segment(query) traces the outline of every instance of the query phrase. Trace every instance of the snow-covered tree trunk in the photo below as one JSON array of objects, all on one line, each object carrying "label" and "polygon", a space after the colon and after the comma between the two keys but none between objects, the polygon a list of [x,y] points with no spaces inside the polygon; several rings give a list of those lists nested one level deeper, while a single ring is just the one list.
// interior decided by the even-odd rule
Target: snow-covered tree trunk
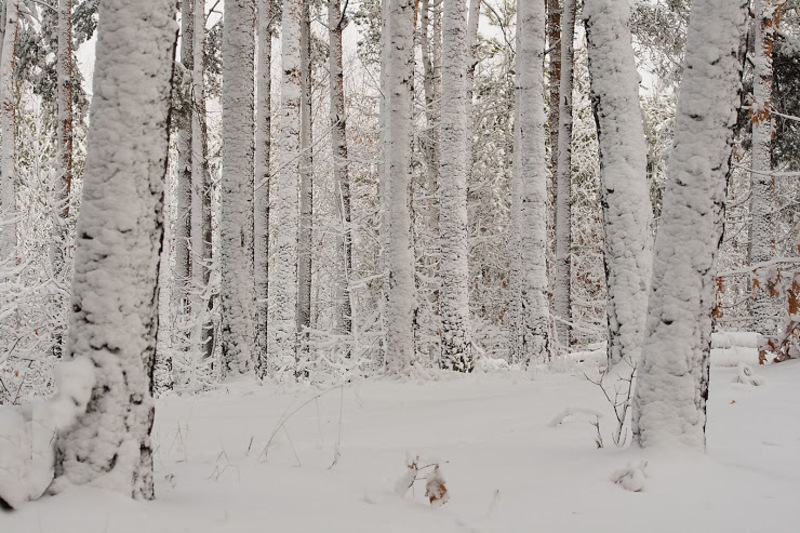
[{"label": "snow-covered tree trunk", "polygon": [[205,0],[194,0],[194,40],[193,49],[194,55],[192,75],[192,184],[191,219],[192,266],[192,276],[194,287],[192,306],[197,322],[195,327],[193,345],[199,348],[204,356],[209,358],[213,355],[214,345],[214,325],[210,311],[212,306],[211,297],[208,293],[211,277],[212,247],[211,192],[212,187],[208,156],[206,112],[205,69]]},{"label": "snow-covered tree trunk", "polygon": [[297,268],[298,288],[297,314],[298,350],[308,353],[307,331],[311,324],[312,264],[312,242],[313,230],[312,226],[313,208],[313,167],[312,122],[311,38],[310,1],[304,0],[302,11],[301,40],[301,90],[302,94],[301,109],[300,154],[300,212],[298,236],[298,264]]},{"label": "snow-covered tree trunk", "polygon": [[512,359],[526,364],[545,360],[549,354],[549,318],[548,283],[546,263],[547,241],[547,182],[548,178],[545,150],[544,78],[543,74],[545,45],[545,15],[544,2],[524,2],[519,5],[517,47],[514,173],[512,181],[511,276],[510,292],[511,306],[511,343]]},{"label": "snow-covered tree trunk", "polygon": [[58,148],[59,152],[58,163],[58,170],[61,180],[60,208],[61,226],[61,237],[62,243],[66,236],[65,220],[69,214],[69,197],[72,185],[73,165],[73,115],[72,100],[73,94],[72,85],[73,63],[72,28],[72,0],[59,0],[58,9],[57,92],[58,120],[57,126]]},{"label": "snow-covered tree trunk", "polygon": [[439,191],[440,219],[441,272],[442,352],[440,366],[444,368],[464,372],[471,371],[474,365],[470,335],[469,312],[467,237],[467,176],[470,157],[467,144],[467,124],[469,117],[467,102],[467,50],[465,6],[460,0],[448,0],[444,3],[443,22],[443,59],[442,84],[448,104],[442,106],[441,130],[442,134],[442,154]]},{"label": "snow-covered tree trunk", "polygon": [[[192,113],[190,87],[189,83],[181,83],[176,100],[178,107],[174,117],[178,127],[177,136],[177,185],[176,189],[177,213],[174,229],[174,252],[173,287],[171,301],[171,311],[174,320],[188,310],[188,294],[191,264],[189,251],[190,246],[192,183]],[[181,75],[178,80],[189,80],[193,69],[194,0],[181,0],[181,49],[180,53]],[[173,336],[179,344],[183,344],[183,332],[175,331]]]},{"label": "snow-covered tree trunk", "polygon": [[[425,102],[425,111],[427,131],[425,147],[425,155],[428,178],[427,188],[434,197],[439,185],[439,176],[441,160],[440,111],[440,64],[435,50],[440,49],[441,26],[439,22],[440,16],[438,7],[434,8],[433,46],[429,35],[430,13],[431,9],[429,0],[423,0],[420,10],[421,38],[421,53],[424,75],[423,83]],[[428,221],[431,231],[438,232],[438,210],[431,200],[428,207]]]},{"label": "snow-covered tree trunk", "polygon": [[300,140],[301,118],[300,113],[302,96],[301,77],[301,42],[302,0],[283,0],[281,31],[281,70],[282,74],[280,151],[276,202],[269,215],[274,217],[271,226],[275,227],[277,235],[270,272],[270,309],[273,316],[269,331],[269,354],[279,368],[293,368],[297,352],[297,338],[296,319],[298,287],[297,276],[298,250],[298,182],[300,170]]},{"label": "snow-covered tree trunk", "polygon": [[255,290],[253,264],[253,223],[254,135],[254,58],[255,0],[229,0],[225,6],[225,20],[223,40],[223,80],[222,107],[223,131],[220,229],[221,323],[223,372],[245,374],[252,370],[255,345]]},{"label": "snow-covered tree trunk", "polygon": [[152,395],[152,380],[157,324],[157,283],[163,224],[162,210],[168,142],[171,77],[176,36],[175,3],[171,0],[142,0],[135,2],[100,0],[98,36],[86,166],[76,242],[76,254],[67,353],[69,358],[89,357],[93,363],[96,382],[86,411],[72,428],[57,437],[56,485],[93,483],[137,498],[152,499],[154,495],[152,448],[150,438],[155,413]]},{"label": "snow-covered tree trunk", "polygon": [[[750,177],[750,211],[751,215],[749,261],[752,268],[775,257],[775,224],[773,214],[775,206],[775,180],[771,173],[772,137],[774,133],[774,121],[772,115],[772,49],[775,33],[774,23],[776,0],[754,0],[755,21],[753,94],[750,109],[752,129],[752,171]],[[768,285],[762,278],[761,282],[754,282],[751,294],[750,309],[754,330],[764,335],[776,335],[779,322],[779,300],[771,296]]]},{"label": "snow-covered tree trunk", "polygon": [[351,200],[348,166],[348,154],[343,67],[343,47],[342,39],[345,22],[344,14],[341,9],[341,0],[329,0],[328,7],[329,44],[330,48],[329,64],[330,74],[330,101],[331,141],[333,157],[333,167],[334,189],[338,218],[341,224],[341,231],[337,244],[339,262],[336,266],[335,309],[335,323],[336,333],[343,335],[351,335],[353,324],[349,282],[351,277],[352,261]]},{"label": "snow-covered tree trunk", "polygon": [[[472,107],[474,91],[474,79],[476,68],[479,62],[478,55],[479,43],[478,34],[480,18],[481,4],[481,0],[469,0],[467,22],[467,40],[468,52],[467,75],[467,96],[468,110]],[[468,121],[468,127],[472,122],[471,117]]]},{"label": "snow-covered tree trunk", "polygon": [[16,182],[15,123],[16,107],[14,71],[18,22],[18,0],[5,0],[5,29],[2,52],[0,59],[0,186],[1,198],[0,224],[2,224],[2,236],[0,240],[0,260],[6,260],[14,255],[17,242]]},{"label": "snow-covered tree trunk", "polygon": [[654,272],[648,310],[647,327],[633,400],[632,428],[635,441],[643,447],[683,445],[700,449],[704,448],[712,312],[715,302],[716,257],[721,239],[726,181],[732,149],[732,128],[736,121],[740,86],[740,40],[746,27],[746,0],[695,0],[692,9],[686,47],[682,82],[678,100],[674,141],[669,160],[661,220],[655,244]]},{"label": "snow-covered tree trunk", "polygon": [[254,227],[254,260],[257,309],[256,342],[259,357],[258,364],[259,374],[263,375],[268,371],[266,350],[268,325],[269,251],[269,212],[271,137],[271,88],[273,0],[260,0],[258,6],[257,38],[258,42],[257,83],[257,99],[256,114],[257,118],[255,156]]},{"label": "snow-covered tree trunk", "polygon": [[548,129],[550,154],[549,169],[550,173],[549,192],[550,209],[548,209],[548,224],[549,254],[548,259],[550,282],[554,283],[555,274],[554,269],[555,261],[551,261],[556,251],[552,248],[556,243],[554,238],[557,224],[557,210],[558,178],[557,173],[560,99],[561,61],[562,40],[561,35],[561,9],[559,0],[546,0],[546,4],[547,68],[547,86],[549,93],[548,118]]},{"label": "snow-covered tree trunk", "polygon": [[613,365],[624,358],[635,360],[639,357],[644,330],[652,262],[652,241],[650,230],[652,211],[646,174],[647,154],[639,96],[639,78],[634,58],[629,27],[630,8],[627,2],[615,0],[587,0],[583,10],[588,45],[592,100],[597,127],[600,152],[600,174],[605,236],[604,251],[607,290],[608,350],[609,363]]},{"label": "snow-covered tree trunk", "polygon": [[387,363],[391,373],[403,373],[408,371],[414,360],[414,344],[413,317],[416,306],[414,256],[411,234],[410,197],[413,121],[413,94],[414,48],[413,44],[414,24],[414,2],[410,0],[386,0],[383,5],[386,21],[386,30],[383,35],[384,48],[382,70],[385,77],[383,133],[382,145],[383,151],[385,200],[383,224],[386,264],[389,274],[388,299],[385,306]]},{"label": "snow-covered tree trunk", "polygon": [[555,228],[556,249],[554,270],[553,305],[557,320],[555,327],[558,343],[568,350],[571,344],[571,332],[570,323],[572,319],[571,304],[571,218],[572,135],[573,113],[572,103],[574,52],[575,0],[563,0],[560,72],[558,144],[557,146]]}]

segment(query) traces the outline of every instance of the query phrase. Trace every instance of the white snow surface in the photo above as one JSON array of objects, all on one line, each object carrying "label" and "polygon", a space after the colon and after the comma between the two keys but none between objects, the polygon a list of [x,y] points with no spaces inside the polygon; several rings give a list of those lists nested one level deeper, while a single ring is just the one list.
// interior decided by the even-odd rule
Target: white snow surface
[{"label": "white snow surface", "polygon": [[[298,411],[276,435],[265,463],[262,451],[281,418],[319,391],[238,384],[199,396],[158,399],[154,434],[157,501],[135,501],[99,488],[72,487],[56,497],[45,497],[11,513],[0,512],[0,532],[82,533],[341,532],[587,532],[756,532],[787,533],[796,531],[796,506],[800,483],[800,360],[758,368],[767,381],[763,387],[746,387],[732,382],[737,369],[716,366],[712,368],[707,455],[685,450],[669,453],[638,449],[594,448],[595,427],[579,420],[552,428],[546,422],[570,405],[605,412],[599,423],[608,444],[614,416],[598,388],[586,381],[578,364],[569,372],[554,373],[541,368],[535,377],[513,372],[448,376],[429,382],[369,381],[331,390]],[[394,493],[395,484],[407,473],[407,458],[419,455],[421,467],[438,461],[442,468],[450,500],[436,509],[425,498],[425,481],[419,481],[402,498]],[[642,492],[628,492],[611,479],[633,468],[626,483]],[[339,462],[329,470],[338,447]],[[634,471],[646,462],[646,471]]]}]

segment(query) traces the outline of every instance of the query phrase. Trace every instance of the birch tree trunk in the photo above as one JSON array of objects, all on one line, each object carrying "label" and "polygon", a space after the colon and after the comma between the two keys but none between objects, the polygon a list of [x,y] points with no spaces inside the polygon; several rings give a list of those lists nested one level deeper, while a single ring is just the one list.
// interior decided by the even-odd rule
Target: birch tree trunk
[{"label": "birch tree trunk", "polygon": [[[177,139],[177,185],[176,189],[177,215],[174,230],[175,263],[173,273],[173,288],[171,302],[171,314],[174,321],[189,310],[188,298],[191,264],[189,251],[191,223],[192,175],[192,114],[190,85],[182,82],[177,97],[178,108],[175,117],[178,126]],[[180,80],[190,79],[193,70],[194,22],[194,0],[181,0],[181,43],[180,62],[182,66]],[[178,330],[176,323],[173,327],[173,337],[183,350],[187,348],[184,338],[184,332]]]},{"label": "birch tree trunk", "polygon": [[572,96],[573,88],[575,0],[563,0],[563,10],[562,15],[560,79],[558,120],[559,118],[556,176],[556,219],[555,232],[556,248],[554,274],[553,298],[554,310],[557,320],[555,327],[558,342],[565,347],[568,353],[571,343],[571,330],[570,323],[572,319],[571,308],[571,183],[572,165],[571,154],[573,117]]},{"label": "birch tree trunk", "polygon": [[605,236],[604,257],[607,289],[608,353],[609,365],[624,359],[634,361],[639,358],[644,330],[652,262],[650,226],[652,210],[646,176],[647,152],[639,100],[639,80],[632,48],[629,26],[630,9],[627,2],[614,0],[589,0],[583,5],[588,47],[592,100],[597,127],[600,151],[600,174]]},{"label": "birch tree trunk", "polygon": [[414,65],[414,4],[412,0],[386,0],[383,7],[386,18],[386,29],[383,43],[384,49],[382,69],[385,80],[383,134],[384,180],[385,198],[389,204],[384,207],[383,225],[386,260],[389,276],[388,298],[385,309],[386,325],[386,349],[389,371],[396,374],[408,372],[414,361],[413,317],[416,306],[414,256],[411,235],[410,197],[413,121],[412,89]]},{"label": "birch tree trunk", "polygon": [[[469,0],[467,23],[467,41],[468,53],[467,76],[467,106],[470,113],[470,118],[468,118],[468,129],[471,129],[471,107],[473,102],[474,90],[474,79],[476,68],[479,62],[478,55],[479,44],[478,35],[480,16],[481,0]],[[472,144],[470,131],[468,145]]]},{"label": "birch tree trunk", "polygon": [[83,183],[83,198],[78,222],[75,267],[67,354],[69,358],[89,357],[93,363],[96,380],[88,408],[71,429],[57,437],[56,483],[95,484],[140,499],[154,498],[152,446],[150,436],[155,414],[152,396],[152,383],[157,324],[157,280],[162,242],[164,183],[167,165],[171,77],[176,36],[175,3],[171,0],[142,0],[138,2],[100,1],[98,35],[86,168]]},{"label": "birch tree trunk", "polygon": [[301,34],[301,86],[302,98],[301,102],[300,161],[300,213],[298,239],[298,291],[297,314],[298,351],[308,356],[308,329],[311,325],[312,240],[313,192],[313,163],[311,103],[312,94],[311,67],[311,49],[310,4],[308,0],[303,0]]},{"label": "birch tree trunk", "polygon": [[442,292],[441,297],[442,327],[442,353],[440,366],[446,369],[468,372],[474,368],[469,319],[468,262],[467,251],[467,179],[469,155],[467,147],[467,123],[469,116],[466,98],[467,55],[466,20],[463,2],[459,0],[447,0],[444,5],[443,26],[443,58],[442,85],[446,92],[448,104],[442,106],[442,150],[445,155],[441,162],[439,194]]},{"label": "birch tree trunk", "polygon": [[[770,261],[775,255],[775,227],[773,219],[773,210],[775,206],[775,179],[771,174],[771,148],[774,125],[772,114],[772,48],[775,32],[774,22],[776,0],[754,0],[755,22],[755,46],[753,96],[750,111],[752,130],[752,171],[750,177],[750,211],[751,215],[749,263],[754,270],[758,264]],[[776,335],[779,322],[778,299],[772,297],[767,282],[762,277],[760,281],[754,281],[751,293],[750,311],[755,331],[768,336]]]},{"label": "birch tree trunk", "polygon": [[270,307],[273,318],[269,331],[269,344],[268,351],[279,369],[295,368],[297,351],[297,335],[296,322],[298,287],[297,274],[298,252],[298,179],[300,172],[300,142],[302,89],[301,84],[301,42],[302,0],[283,0],[281,39],[281,68],[282,74],[280,152],[276,203],[270,214],[275,217],[270,225],[276,228],[277,238],[270,274]]},{"label": "birch tree trunk", "polygon": [[212,257],[211,191],[212,185],[208,157],[205,78],[205,0],[194,0],[194,31],[192,83],[192,188],[191,211],[192,273],[194,287],[192,307],[197,322],[194,333],[193,346],[198,347],[206,358],[212,357],[215,343],[214,334],[215,330],[211,314],[213,304],[209,289],[211,277]]},{"label": "birch tree trunk", "polygon": [[[330,91],[331,142],[332,146],[334,187],[338,217],[341,224],[341,232],[338,238],[337,248],[340,262],[337,266],[335,296],[335,332],[349,337],[352,333],[352,309],[349,283],[351,276],[352,262],[351,201],[348,167],[348,152],[343,67],[343,53],[342,39],[346,15],[342,12],[340,0],[330,0],[328,6],[328,19],[330,46],[329,66],[331,82]],[[349,356],[350,350],[349,345],[345,353]]]},{"label": "birch tree trunk", "polygon": [[687,39],[682,82],[677,106],[674,142],[669,160],[661,221],[655,244],[654,271],[647,318],[647,328],[633,401],[632,428],[635,442],[644,447],[683,445],[699,449],[704,449],[712,311],[715,303],[716,255],[721,241],[726,182],[732,150],[732,131],[739,105],[740,69],[739,47],[746,24],[747,0],[694,0]]},{"label": "birch tree trunk", "polygon": [[255,0],[229,0],[225,7],[225,22],[223,40],[223,90],[222,99],[223,133],[222,160],[223,170],[221,190],[220,239],[221,304],[223,372],[243,374],[252,371],[255,342],[255,290],[253,266],[253,223],[254,135],[254,52]]},{"label": "birch tree trunk", "polygon": [[547,169],[545,152],[544,75],[545,19],[544,2],[524,2],[519,5],[518,18],[514,166],[512,185],[511,271],[510,304],[512,336],[511,343],[512,360],[527,364],[545,360],[549,354],[549,318],[548,285],[546,261],[547,249]]},{"label": "birch tree trunk", "polygon": [[269,216],[271,137],[271,89],[273,0],[259,0],[257,37],[258,42],[257,85],[257,117],[255,157],[254,252],[255,281],[257,309],[256,342],[258,353],[258,371],[262,378],[268,370],[266,349],[267,345],[269,273]]},{"label": "birch tree trunk", "polygon": [[17,244],[16,203],[16,186],[15,123],[16,107],[14,70],[18,21],[18,0],[5,0],[5,29],[2,53],[0,61],[0,183],[2,212],[0,212],[0,223],[2,223],[2,237],[0,241],[0,260],[7,260],[14,255]]}]

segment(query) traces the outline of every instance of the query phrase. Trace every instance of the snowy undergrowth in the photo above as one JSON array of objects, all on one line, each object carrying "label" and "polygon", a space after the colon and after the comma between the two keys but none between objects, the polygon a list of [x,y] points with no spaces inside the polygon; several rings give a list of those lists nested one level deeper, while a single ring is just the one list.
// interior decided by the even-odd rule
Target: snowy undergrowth
[{"label": "snowy undergrowth", "polygon": [[[0,531],[113,533],[164,532],[310,532],[329,531],[366,532],[531,531],[699,532],[794,531],[796,495],[800,490],[800,429],[794,422],[800,414],[800,361],[756,368],[767,380],[763,387],[750,387],[733,382],[737,369],[715,366],[712,372],[707,455],[678,451],[668,454],[612,447],[594,448],[595,429],[586,418],[574,417],[553,428],[547,422],[568,407],[591,409],[614,417],[600,391],[578,373],[539,371],[535,378],[512,371],[421,383],[380,380],[346,386],[307,403],[277,432],[265,462],[263,449],[283,417],[319,391],[238,384],[194,397],[168,397],[159,401],[154,433],[157,501],[144,504],[91,488],[74,488],[59,496],[29,503],[16,513],[0,515]],[[419,456],[421,464],[440,463],[446,479],[449,502],[432,509],[421,481],[400,498],[393,489],[407,467],[407,458]],[[628,492],[610,480],[613,473],[645,463],[642,492]],[[613,427],[601,426],[607,441]]]}]

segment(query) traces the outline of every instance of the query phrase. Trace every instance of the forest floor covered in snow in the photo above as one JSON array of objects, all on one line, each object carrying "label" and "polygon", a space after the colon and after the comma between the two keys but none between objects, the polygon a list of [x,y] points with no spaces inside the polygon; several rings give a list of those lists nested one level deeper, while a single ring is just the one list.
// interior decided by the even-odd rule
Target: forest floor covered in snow
[{"label": "forest floor covered in snow", "polygon": [[[708,452],[704,455],[685,451],[668,453],[616,448],[613,444],[614,414],[599,388],[586,380],[582,364],[524,374],[509,372],[463,376],[451,374],[430,382],[364,381],[321,393],[313,389],[234,383],[200,396],[159,399],[154,434],[157,501],[138,502],[93,488],[74,488],[61,495],[29,503],[17,512],[0,512],[0,533],[319,532],[365,533],[412,532],[677,532],[798,532],[796,511],[800,489],[800,360],[755,369],[764,382],[760,387],[735,383],[736,367],[713,365],[708,413]],[[418,456],[422,465],[439,462],[450,499],[444,506],[432,507],[425,497],[425,481],[420,481],[402,498],[394,488],[407,471],[406,460]],[[615,470],[647,461],[643,492],[629,492],[610,481]],[[605,448],[597,449],[593,410],[604,414],[599,420]],[[575,412],[556,426],[552,421],[570,407]],[[296,410],[282,428],[279,423]]]}]

